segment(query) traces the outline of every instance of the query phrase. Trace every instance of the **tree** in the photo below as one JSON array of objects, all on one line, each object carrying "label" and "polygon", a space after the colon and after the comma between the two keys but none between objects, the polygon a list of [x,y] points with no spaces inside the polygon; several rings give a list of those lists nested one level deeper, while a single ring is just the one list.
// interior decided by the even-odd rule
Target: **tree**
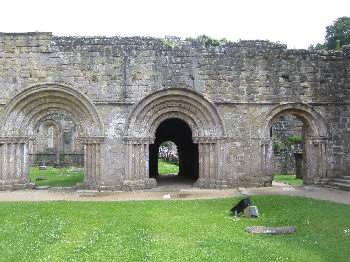
[{"label": "tree", "polygon": [[310,45],[308,48],[309,51],[312,51],[325,49],[325,45],[323,44],[318,43],[315,45]]},{"label": "tree", "polygon": [[[341,46],[350,44],[350,17],[343,16],[335,20],[333,24],[326,27],[326,35],[325,40],[326,40],[325,44],[328,49],[333,49],[340,48]],[[338,45],[337,43],[338,40]]]}]

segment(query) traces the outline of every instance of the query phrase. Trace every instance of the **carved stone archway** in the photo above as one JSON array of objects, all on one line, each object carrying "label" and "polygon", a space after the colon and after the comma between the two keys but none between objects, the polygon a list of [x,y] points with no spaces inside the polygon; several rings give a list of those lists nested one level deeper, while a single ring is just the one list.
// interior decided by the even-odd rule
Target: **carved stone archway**
[{"label": "carved stone archway", "polygon": [[294,103],[292,104],[287,104],[278,106],[269,112],[265,119],[263,128],[261,148],[261,160],[262,166],[261,166],[263,174],[272,176],[272,162],[273,146],[272,139],[270,136],[270,130],[272,125],[276,119],[283,115],[294,115],[304,123],[305,134],[304,141],[304,150],[305,150],[303,162],[303,171],[304,175],[303,179],[305,184],[312,184],[316,182],[327,175],[327,154],[326,150],[327,140],[327,127],[322,116],[310,106],[304,104]]},{"label": "carved stone archway", "polygon": [[85,169],[84,184],[87,187],[96,187],[99,183],[103,167],[101,153],[101,149],[104,139],[103,125],[95,107],[87,97],[78,91],[66,85],[55,83],[46,83],[38,85],[32,86],[17,94],[14,98],[10,100],[5,109],[1,119],[3,124],[0,131],[0,188],[15,188],[28,186],[28,168],[29,164],[28,157],[28,146],[29,140],[35,139],[35,128],[40,120],[51,114],[61,114],[69,116],[76,124],[80,138],[84,145],[85,161]]},{"label": "carved stone archway", "polygon": [[182,120],[189,126],[192,132],[192,138],[194,143],[198,144],[199,162],[199,178],[196,182],[198,186],[205,187],[216,187],[221,184],[220,171],[220,144],[225,135],[224,127],[220,117],[214,105],[201,95],[191,90],[174,88],[158,91],[146,97],[137,104],[130,113],[126,127],[124,140],[126,148],[126,161],[124,185],[125,189],[144,188],[156,186],[156,181],[149,178],[149,145],[154,143],[155,133],[159,125],[165,120],[175,118]]}]

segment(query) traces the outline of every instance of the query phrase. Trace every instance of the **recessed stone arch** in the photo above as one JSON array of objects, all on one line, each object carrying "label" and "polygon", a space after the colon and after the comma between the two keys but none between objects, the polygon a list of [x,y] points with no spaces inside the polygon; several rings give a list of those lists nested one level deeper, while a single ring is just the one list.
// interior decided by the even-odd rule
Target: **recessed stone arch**
[{"label": "recessed stone arch", "polygon": [[1,129],[1,136],[12,135],[30,135],[32,129],[27,127],[33,127],[32,123],[36,123],[39,118],[49,110],[55,110],[61,112],[65,112],[78,122],[77,124],[82,127],[80,135],[89,136],[103,136],[104,132],[102,122],[98,114],[96,109],[88,97],[76,90],[66,85],[55,83],[43,83],[45,84],[36,85],[29,87],[12,98],[7,105],[3,113],[3,122],[4,124]]},{"label": "recessed stone arch", "polygon": [[148,179],[149,165],[148,161],[149,157],[149,145],[154,143],[156,130],[161,123],[168,119],[179,119],[183,121],[190,127],[192,134],[193,142],[198,144],[199,158],[199,177],[197,184],[203,187],[215,187],[220,181],[220,162],[218,159],[220,152],[220,142],[225,136],[225,130],[221,119],[214,105],[203,96],[192,90],[177,88],[172,88],[158,91],[151,94],[140,101],[132,110],[128,118],[126,126],[124,139],[126,143],[126,164],[125,173],[126,179],[124,182],[126,188],[141,188],[155,186],[155,181]]},{"label": "recessed stone arch", "polygon": [[264,120],[264,126],[263,128],[264,136],[267,137],[269,136],[269,130],[272,124],[275,119],[282,115],[289,114],[294,115],[300,118],[308,128],[308,133],[315,137],[327,137],[327,127],[324,119],[320,113],[319,113],[310,106],[306,104],[298,103],[294,103],[292,104],[288,104],[280,105],[272,109],[267,115]]},{"label": "recessed stone arch", "polygon": [[58,83],[44,83],[38,85],[30,86],[16,95],[9,101],[4,110],[1,119],[3,124],[0,130],[0,154],[1,172],[0,179],[2,186],[24,185],[28,185],[28,145],[29,141],[35,139],[35,130],[38,125],[38,123],[52,114],[62,114],[72,119],[77,127],[79,138],[84,145],[85,169],[84,184],[89,187],[96,187],[99,183],[102,170],[101,158],[102,150],[102,143],[104,139],[104,127],[97,111],[95,107],[88,97],[77,90],[67,85]]},{"label": "recessed stone arch", "polygon": [[303,162],[304,176],[304,183],[311,184],[316,182],[327,175],[327,159],[326,161],[327,153],[327,127],[324,119],[320,113],[307,104],[295,103],[290,104],[280,105],[271,110],[264,119],[262,131],[262,143],[261,160],[263,173],[272,176],[271,165],[273,150],[272,139],[270,136],[270,130],[272,125],[280,116],[289,115],[295,116],[304,123],[305,132],[304,135],[304,145],[305,149]]},{"label": "recessed stone arch", "polygon": [[166,117],[168,115],[174,113],[183,118],[188,120],[188,124],[195,130],[192,130],[194,136],[203,137],[221,137],[225,135],[224,127],[220,117],[214,105],[203,96],[191,90],[185,89],[167,89],[155,92],[141,100],[132,110],[129,116],[126,128],[126,136],[145,137],[153,137],[155,132],[157,119]]}]

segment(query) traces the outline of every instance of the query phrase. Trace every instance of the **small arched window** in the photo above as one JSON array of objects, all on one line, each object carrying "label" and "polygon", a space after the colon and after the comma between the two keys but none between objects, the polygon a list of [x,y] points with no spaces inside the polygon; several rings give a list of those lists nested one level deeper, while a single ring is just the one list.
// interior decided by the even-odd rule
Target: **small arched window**
[{"label": "small arched window", "polygon": [[47,146],[49,149],[53,149],[54,147],[54,128],[55,127],[51,126],[49,128],[48,126],[47,133]]}]

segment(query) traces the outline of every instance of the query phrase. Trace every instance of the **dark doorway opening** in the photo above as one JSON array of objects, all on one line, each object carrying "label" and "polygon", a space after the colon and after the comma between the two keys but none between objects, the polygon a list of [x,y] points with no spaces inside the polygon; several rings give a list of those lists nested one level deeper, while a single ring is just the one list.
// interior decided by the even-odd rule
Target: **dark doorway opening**
[{"label": "dark doorway opening", "polygon": [[[192,138],[192,132],[189,126],[182,120],[176,118],[172,118],[164,121],[160,124],[156,131],[156,135],[155,142],[149,146],[149,176],[156,179],[159,185],[171,183],[194,183],[198,178],[198,145],[193,143]],[[178,152],[179,164],[179,170],[178,175],[159,175],[158,171],[159,147],[164,141],[171,141],[176,144]]]},{"label": "dark doorway opening", "polygon": [[275,181],[295,185],[302,185],[307,166],[305,162],[306,161],[304,141],[306,136],[307,126],[301,118],[292,114],[283,114],[283,115],[276,117],[273,122],[270,129],[270,136],[272,140],[272,147],[273,151],[272,160],[273,175]]}]

